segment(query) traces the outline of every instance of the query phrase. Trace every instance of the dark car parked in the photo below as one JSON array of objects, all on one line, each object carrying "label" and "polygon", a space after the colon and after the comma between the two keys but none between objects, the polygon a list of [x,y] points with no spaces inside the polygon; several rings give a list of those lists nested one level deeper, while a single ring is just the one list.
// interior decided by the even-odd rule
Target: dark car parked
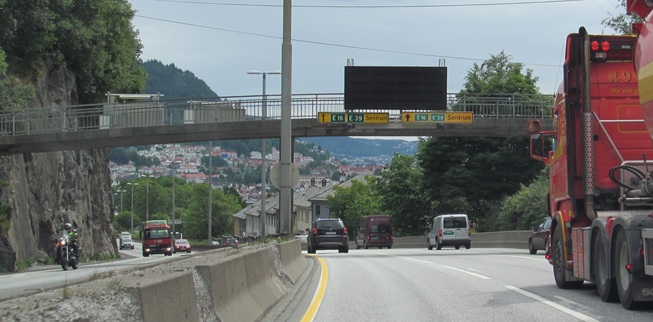
[{"label": "dark car parked", "polygon": [[321,249],[338,249],[339,253],[347,253],[349,252],[347,229],[342,220],[337,218],[329,218],[327,219],[319,219],[314,222],[310,231],[309,232],[307,249],[308,253],[316,253],[316,250]]},{"label": "dark car parked", "polygon": [[548,240],[550,233],[551,217],[547,217],[543,218],[537,227],[534,228],[529,238],[529,254],[536,254],[538,250],[543,250],[547,251]]}]

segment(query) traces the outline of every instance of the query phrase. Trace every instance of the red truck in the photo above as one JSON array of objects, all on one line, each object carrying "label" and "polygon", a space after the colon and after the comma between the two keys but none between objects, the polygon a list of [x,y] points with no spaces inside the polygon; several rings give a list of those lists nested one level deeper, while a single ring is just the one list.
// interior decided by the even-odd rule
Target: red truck
[{"label": "red truck", "polygon": [[166,256],[172,256],[174,249],[174,237],[169,226],[164,222],[148,222],[143,229],[143,239],[142,248],[143,256],[147,257],[151,254],[163,254]]},{"label": "red truck", "polygon": [[[558,287],[563,289],[580,288],[586,281],[595,284],[601,299],[607,302],[620,301],[625,309],[634,309],[653,299],[653,154],[651,135],[653,131],[653,110],[643,109],[640,99],[643,88],[637,77],[634,61],[636,49],[643,51],[652,47],[641,48],[642,40],[634,36],[589,35],[583,27],[567,37],[564,67],[564,80],[557,93],[552,112],[554,130],[543,130],[539,120],[530,120],[531,158],[546,162],[549,166],[550,184],[547,199],[551,220],[550,237],[546,257],[553,266],[554,279]],[[649,78],[646,96],[653,94],[653,85]]]}]

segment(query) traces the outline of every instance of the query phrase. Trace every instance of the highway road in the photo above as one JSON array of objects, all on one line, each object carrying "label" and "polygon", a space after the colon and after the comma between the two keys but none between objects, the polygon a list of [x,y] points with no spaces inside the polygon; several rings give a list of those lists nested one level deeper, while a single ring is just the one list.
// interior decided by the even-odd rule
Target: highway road
[{"label": "highway road", "polygon": [[[318,250],[317,255],[312,255],[305,281],[284,300],[287,306],[272,310],[275,315],[266,316],[263,321],[500,321],[653,321],[653,308],[636,311],[627,311],[618,303],[605,303],[600,300],[593,285],[587,284],[581,290],[561,290],[556,287],[551,267],[542,254],[529,255],[527,249],[485,248],[428,250],[424,248],[367,249],[352,249],[345,255],[333,250]],[[30,294],[76,282],[83,282],[105,273],[154,265],[189,256],[185,254],[176,254],[171,257],[159,256],[142,257],[138,243],[135,250],[121,250],[122,260],[100,263],[83,263],[78,270],[63,271],[60,266],[53,265],[23,272],[0,275],[0,300]]]},{"label": "highway road", "polygon": [[38,293],[47,290],[87,281],[115,271],[115,272],[157,265],[164,262],[174,260],[187,255],[184,253],[173,254],[172,257],[160,255],[154,255],[147,257],[142,257],[141,243],[135,243],[135,250],[120,250],[120,254],[122,259],[118,260],[102,262],[81,262],[77,271],[70,268],[64,272],[60,265],[49,265],[36,267],[19,273],[0,274],[0,301],[16,297],[25,296]]},{"label": "highway road", "polygon": [[[553,279],[552,268],[542,255],[529,255],[527,250],[495,248],[460,250],[445,248],[439,251],[423,249],[384,249],[352,250],[347,254],[340,254],[336,251],[318,251],[315,258],[323,260],[328,276],[321,285],[319,279],[325,268],[318,262],[314,273],[310,279],[311,288],[308,295],[315,294],[312,304],[305,310],[295,310],[305,312],[303,321],[373,321],[643,321],[653,320],[653,308],[637,311],[627,311],[618,303],[605,303],[600,300],[593,285],[587,284],[581,290],[562,290],[557,288]],[[290,319],[302,320],[297,314]]]}]

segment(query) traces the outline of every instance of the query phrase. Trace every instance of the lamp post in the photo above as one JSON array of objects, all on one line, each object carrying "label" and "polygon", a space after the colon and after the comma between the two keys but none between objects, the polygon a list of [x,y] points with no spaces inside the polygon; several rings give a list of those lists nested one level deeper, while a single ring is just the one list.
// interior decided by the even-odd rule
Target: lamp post
[{"label": "lamp post", "polygon": [[130,183],[132,182],[126,184],[129,186],[131,186],[131,228],[130,233],[133,233],[133,221],[134,215],[133,208],[133,204],[134,198],[133,200],[134,192],[134,186],[136,186],[139,184],[137,183]]},{"label": "lamp post", "polygon": [[145,175],[146,179],[146,221],[150,220],[149,219],[149,178],[154,176],[150,174],[146,174],[148,175]]},{"label": "lamp post", "polygon": [[173,174],[172,179],[172,228],[173,234],[176,233],[175,224],[176,224],[175,203],[175,189],[176,171],[176,167],[175,169],[173,165],[172,167]]},{"label": "lamp post", "polygon": [[[265,204],[266,202],[266,174],[265,153],[266,147],[265,138],[262,139],[261,155],[262,159],[261,166],[261,200],[260,198],[261,206],[259,224],[260,235],[264,238],[265,234],[266,216]],[[268,74],[273,75],[277,75],[281,74],[281,71],[275,70],[266,72],[262,72],[255,70],[251,70],[247,72],[247,74],[258,75],[262,75],[262,109],[261,120],[265,120],[267,116],[267,107],[266,84],[266,77]]]},{"label": "lamp post", "polygon": [[117,191],[119,192],[117,193],[120,193],[120,212],[123,212],[124,211],[123,204],[123,193],[124,193],[127,191],[122,189]]},{"label": "lamp post", "polygon": [[208,226],[208,241],[209,245],[213,245],[212,234],[212,184],[211,180],[212,172],[212,154],[213,148],[212,141],[209,141],[209,159],[208,184],[209,195],[208,196],[208,216],[207,220]]}]

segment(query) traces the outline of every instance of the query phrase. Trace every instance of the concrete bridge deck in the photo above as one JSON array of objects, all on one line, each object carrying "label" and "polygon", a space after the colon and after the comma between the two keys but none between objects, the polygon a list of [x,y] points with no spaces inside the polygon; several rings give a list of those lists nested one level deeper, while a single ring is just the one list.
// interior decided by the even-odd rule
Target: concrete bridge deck
[{"label": "concrete bridge deck", "polygon": [[[281,100],[280,96],[247,96],[206,99],[194,99],[50,107],[29,108],[24,110],[0,112],[0,155],[142,145],[165,143],[197,142],[215,140],[276,138],[280,136]],[[345,110],[343,94],[304,94],[292,96],[292,137],[348,136],[419,136],[514,137],[527,135],[527,121],[531,119],[543,119],[545,128],[551,128],[550,111],[552,96],[545,95],[533,96],[498,95],[488,96],[449,94],[447,106],[440,110]],[[317,117],[321,113],[386,113],[389,117],[387,123],[320,122]],[[407,113],[438,113],[465,112],[473,114],[473,121],[467,123],[427,122],[408,122],[401,117]]]}]

